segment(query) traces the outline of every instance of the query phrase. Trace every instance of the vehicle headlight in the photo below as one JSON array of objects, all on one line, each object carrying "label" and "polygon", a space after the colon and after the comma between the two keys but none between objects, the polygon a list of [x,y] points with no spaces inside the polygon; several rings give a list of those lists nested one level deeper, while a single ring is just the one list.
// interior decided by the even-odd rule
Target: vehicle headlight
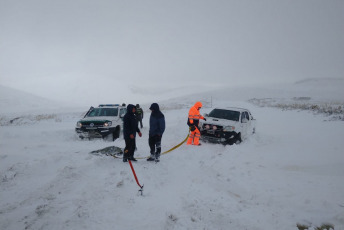
[{"label": "vehicle headlight", "polygon": [[76,126],[79,128],[83,127],[82,126],[82,124],[79,120],[79,122],[77,122]]},{"label": "vehicle headlight", "polygon": [[234,131],[235,130],[235,126],[225,126],[223,129],[223,131],[227,132]]},{"label": "vehicle headlight", "polygon": [[110,120],[109,122],[105,122],[104,125],[104,127],[108,127],[112,125],[112,122]]}]

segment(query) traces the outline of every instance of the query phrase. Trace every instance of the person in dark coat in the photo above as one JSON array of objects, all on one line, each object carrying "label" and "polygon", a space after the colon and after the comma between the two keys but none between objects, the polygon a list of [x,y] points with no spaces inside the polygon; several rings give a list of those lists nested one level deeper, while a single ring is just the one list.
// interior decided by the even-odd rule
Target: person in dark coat
[{"label": "person in dark coat", "polygon": [[127,112],[124,117],[123,120],[123,132],[126,146],[125,146],[123,158],[123,162],[127,162],[127,160],[137,161],[134,157],[134,153],[136,146],[136,132],[141,138],[142,134],[138,127],[138,123],[136,119],[135,114],[136,109],[134,105],[130,104],[127,107]]},{"label": "person in dark coat", "polygon": [[142,121],[143,117],[144,114],[142,109],[139,104],[136,104],[136,110],[135,114],[137,119],[140,124],[141,130],[143,127]]},{"label": "person in dark coat", "polygon": [[160,158],[161,150],[161,142],[162,136],[165,130],[165,119],[164,115],[160,110],[159,106],[157,103],[153,103],[150,107],[151,113],[150,119],[149,140],[150,152],[151,154],[149,158],[146,160],[150,161],[154,161],[158,162]]}]

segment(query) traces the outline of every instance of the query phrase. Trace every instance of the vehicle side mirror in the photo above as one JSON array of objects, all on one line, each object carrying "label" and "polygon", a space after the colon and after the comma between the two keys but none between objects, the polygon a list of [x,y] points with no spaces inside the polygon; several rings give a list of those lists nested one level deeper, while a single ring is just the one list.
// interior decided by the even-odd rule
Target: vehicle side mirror
[{"label": "vehicle side mirror", "polygon": [[208,113],[204,113],[203,115],[204,117],[208,117],[210,115]]},{"label": "vehicle side mirror", "polygon": [[248,119],[247,118],[243,118],[242,121],[242,123],[248,123]]},{"label": "vehicle side mirror", "polygon": [[121,113],[120,118],[123,118],[124,116],[124,114],[122,114]]}]

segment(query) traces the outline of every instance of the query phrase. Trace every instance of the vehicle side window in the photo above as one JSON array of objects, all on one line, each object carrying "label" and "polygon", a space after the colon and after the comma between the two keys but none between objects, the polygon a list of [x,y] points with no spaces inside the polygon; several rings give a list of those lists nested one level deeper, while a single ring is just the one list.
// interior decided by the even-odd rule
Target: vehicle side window
[{"label": "vehicle side window", "polygon": [[126,109],[121,109],[120,111],[120,115],[121,117],[125,115],[126,111]]},{"label": "vehicle side window", "polygon": [[243,112],[241,118],[241,122],[245,121],[244,120],[245,118],[247,122],[249,119],[248,113],[247,112]]},{"label": "vehicle side window", "polygon": [[249,116],[248,112],[244,112],[246,116],[247,120],[250,120],[250,116]]}]

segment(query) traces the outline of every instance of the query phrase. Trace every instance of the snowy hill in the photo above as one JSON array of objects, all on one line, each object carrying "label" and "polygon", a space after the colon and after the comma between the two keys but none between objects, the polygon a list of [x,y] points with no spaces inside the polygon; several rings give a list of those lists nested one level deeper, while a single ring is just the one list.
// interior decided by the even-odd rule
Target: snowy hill
[{"label": "snowy hill", "polygon": [[325,115],[329,120],[344,120],[344,79],[328,78],[321,78],[317,79],[308,79],[290,84],[280,84],[259,86],[233,87],[223,87],[216,90],[207,90],[187,96],[173,98],[162,102],[162,104],[165,109],[172,108],[180,108],[187,107],[197,101],[202,101],[205,107],[214,107],[229,103],[232,105],[238,106],[243,102],[250,102],[249,108],[250,106],[255,105],[262,107],[274,107],[286,110],[307,110],[317,114]]},{"label": "snowy hill", "polygon": [[62,106],[60,103],[46,99],[42,97],[36,96],[32,94],[11,88],[0,85],[0,102],[1,114],[21,113],[25,112],[34,113],[38,110],[42,111],[43,110],[51,110],[56,108]]},{"label": "snowy hill", "polygon": [[[59,113],[51,112],[56,117],[32,122],[16,123],[2,122],[0,129],[0,229],[8,230],[25,229],[209,229],[266,229],[297,230],[297,224],[308,226],[310,230],[323,225],[333,225],[336,230],[344,229],[344,166],[343,148],[344,122],[340,120],[324,121],[328,116],[298,109],[284,109],[253,104],[247,101],[254,98],[258,100],[270,98],[281,103],[294,98],[309,97],[311,102],[343,103],[342,81],[334,83],[324,80],[331,86],[322,88],[323,97],[316,98],[318,84],[314,81],[307,81],[288,86],[252,88],[224,88],[209,92],[190,95],[159,102],[165,115],[167,128],[162,140],[163,152],[184,141],[187,134],[186,119],[189,107],[200,99],[205,105],[201,113],[211,111],[210,106],[237,106],[249,108],[257,120],[257,133],[239,145],[225,146],[205,143],[201,146],[182,146],[163,156],[158,164],[140,160],[134,164],[137,176],[144,189],[142,197],[128,164],[108,156],[90,154],[91,151],[114,145],[124,148],[124,139],[111,142],[101,140],[81,141],[74,134],[74,125],[84,111]],[[148,156],[148,132],[149,112],[144,118],[143,138],[138,138],[136,157]],[[22,101],[16,108],[24,117],[29,115],[26,105],[37,102],[28,97],[21,97]],[[12,104],[4,99],[1,104],[6,107]]]},{"label": "snowy hill", "polygon": [[84,107],[76,106],[72,107],[73,102],[67,105],[61,102],[54,101],[25,92],[11,88],[0,85],[0,126],[3,125],[9,124],[13,125],[30,124],[45,120],[54,120],[59,121],[65,116],[70,116],[70,114],[80,114],[80,108]]}]

